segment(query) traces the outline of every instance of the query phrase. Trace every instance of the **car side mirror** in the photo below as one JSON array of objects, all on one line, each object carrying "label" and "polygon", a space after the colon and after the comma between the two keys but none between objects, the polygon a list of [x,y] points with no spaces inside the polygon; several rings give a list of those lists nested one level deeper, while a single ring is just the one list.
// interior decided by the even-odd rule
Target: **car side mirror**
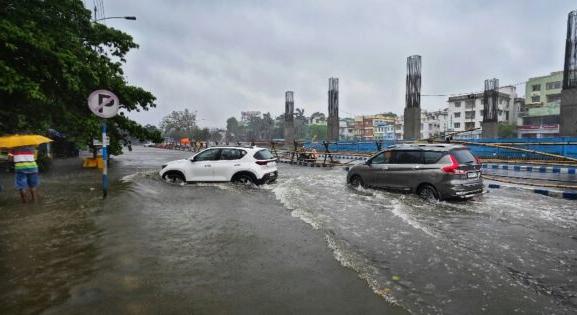
[{"label": "car side mirror", "polygon": [[365,165],[370,166],[371,166],[372,162],[371,160],[367,160],[365,163]]}]

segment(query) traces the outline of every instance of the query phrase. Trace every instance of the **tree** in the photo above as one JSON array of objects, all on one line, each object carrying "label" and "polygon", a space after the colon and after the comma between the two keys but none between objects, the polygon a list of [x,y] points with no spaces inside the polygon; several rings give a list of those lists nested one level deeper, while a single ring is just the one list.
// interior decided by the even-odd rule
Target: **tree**
[{"label": "tree", "polygon": [[[13,133],[24,129],[44,134],[51,128],[67,135],[68,140],[83,144],[100,135],[100,120],[89,111],[86,102],[87,96],[96,89],[107,89],[113,91],[121,100],[121,108],[127,112],[145,110],[155,107],[155,98],[151,93],[127,83],[123,75],[122,67],[127,53],[138,46],[129,35],[118,30],[91,21],[91,13],[80,0],[5,0],[0,3],[1,18],[0,23],[0,103],[0,133]],[[145,128],[124,116],[119,115],[109,120],[108,128],[111,139],[110,153],[117,154],[121,152],[121,139],[126,136],[157,140],[158,134],[152,134]]]},{"label": "tree", "polygon": [[210,133],[209,137],[210,141],[216,142],[220,142],[222,139],[221,131],[219,130],[212,130],[214,131],[210,131]]},{"label": "tree", "polygon": [[227,127],[226,128],[226,135],[227,141],[238,141],[239,133],[239,125],[238,121],[235,117],[231,117],[227,119],[226,123]]},{"label": "tree", "polygon": [[498,126],[498,137],[503,138],[516,138],[517,136],[517,129],[516,125],[504,123],[499,123]]},{"label": "tree", "polygon": [[[151,140],[156,143],[160,143],[162,141],[161,130],[157,127],[153,125],[149,124],[148,124],[144,126],[144,129],[151,135],[155,135]],[[141,139],[144,140],[146,139]]]},{"label": "tree", "polygon": [[296,108],[295,111],[294,119],[295,135],[295,139],[301,139],[306,138],[308,129],[308,120],[304,114],[305,111],[303,107],[303,109]]},{"label": "tree", "polygon": [[204,129],[199,129],[198,134],[199,135],[195,138],[198,140],[202,141],[206,141],[210,140],[210,132],[208,128],[202,128]]},{"label": "tree", "polygon": [[196,112],[190,112],[187,108],[183,111],[173,111],[168,115],[163,118],[160,124],[160,128],[164,136],[173,138],[175,140],[186,137],[191,138],[197,128],[196,123]]},{"label": "tree", "polygon": [[317,141],[326,140],[327,136],[327,129],[328,129],[327,125],[310,125],[309,127],[310,139],[313,141]]},{"label": "tree", "polygon": [[284,113],[275,118],[274,123],[273,131],[272,134],[272,138],[275,139],[280,139],[284,138],[284,130],[285,118]]},{"label": "tree", "polygon": [[271,114],[269,113],[265,113],[262,120],[263,126],[263,140],[270,141],[273,137],[273,133],[275,122],[272,118]]}]

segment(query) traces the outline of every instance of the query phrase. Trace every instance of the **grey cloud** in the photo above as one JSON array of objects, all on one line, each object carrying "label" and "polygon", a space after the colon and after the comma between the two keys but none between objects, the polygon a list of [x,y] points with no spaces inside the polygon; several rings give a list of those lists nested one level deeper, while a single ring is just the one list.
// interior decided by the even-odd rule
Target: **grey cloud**
[{"label": "grey cloud", "polygon": [[[202,123],[209,126],[223,126],[226,118],[248,109],[279,113],[283,110],[284,90],[295,90],[296,107],[305,106],[306,112],[326,111],[328,76],[338,76],[341,81],[341,112],[350,114],[373,113],[385,111],[401,112],[404,105],[405,59],[411,54],[423,55],[423,93],[434,94],[453,93],[480,90],[484,79],[491,77],[500,78],[502,84],[523,81],[530,77],[562,69],[566,14],[576,7],[574,1],[361,1],[180,1],[126,0],[105,2],[107,15],[137,15],[137,21],[110,20],[108,24],[133,34],[141,49],[130,53],[126,71],[129,81],[153,92],[158,98],[158,107],[150,112],[130,114],[139,122],[155,124],[171,110],[189,108],[197,111]],[[444,106],[445,98],[424,97],[422,107],[432,109]]]}]

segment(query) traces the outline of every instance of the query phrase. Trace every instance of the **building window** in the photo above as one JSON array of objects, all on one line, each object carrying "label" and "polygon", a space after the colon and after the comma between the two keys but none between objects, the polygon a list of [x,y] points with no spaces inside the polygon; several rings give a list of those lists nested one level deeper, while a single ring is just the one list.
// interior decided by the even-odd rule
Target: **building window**
[{"label": "building window", "polygon": [[461,102],[459,101],[457,101],[454,103],[456,108],[460,107],[461,106]]},{"label": "building window", "polygon": [[465,113],[465,119],[475,119],[475,111],[468,111],[466,112]]},{"label": "building window", "polygon": [[454,123],[454,128],[460,128],[460,123]]},{"label": "building window", "polygon": [[470,109],[474,108],[475,104],[475,101],[473,100],[469,100],[465,102],[465,107],[466,109]]},{"label": "building window", "polygon": [[532,103],[536,103],[540,102],[540,96],[533,96],[532,95],[531,100]]},{"label": "building window", "polygon": [[548,103],[556,102],[560,102],[561,100],[561,94],[550,94],[552,95],[547,95],[546,98]]},{"label": "building window", "polygon": [[532,91],[540,91],[541,89],[541,85],[539,84],[535,84],[537,85],[532,85]]},{"label": "building window", "polygon": [[466,122],[465,125],[465,129],[467,130],[474,129],[475,127],[475,122]]},{"label": "building window", "polygon": [[461,114],[460,112],[455,112],[454,115],[455,118],[460,118]]},{"label": "building window", "polygon": [[561,87],[561,81],[556,81],[554,82],[550,82],[546,83],[546,88],[547,90],[556,89],[560,89]]}]

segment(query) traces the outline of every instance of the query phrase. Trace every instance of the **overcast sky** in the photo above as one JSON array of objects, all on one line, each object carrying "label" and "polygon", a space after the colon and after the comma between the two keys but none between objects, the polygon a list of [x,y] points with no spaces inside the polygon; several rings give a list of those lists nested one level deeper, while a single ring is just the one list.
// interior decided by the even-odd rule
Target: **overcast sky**
[{"label": "overcast sky", "polygon": [[[422,55],[422,94],[457,93],[482,90],[484,79],[495,77],[504,85],[526,81],[529,77],[543,75],[563,68],[563,60],[567,13],[577,8],[575,0],[536,1],[409,1],[367,1],[361,0],[291,1],[141,0],[104,0],[106,16],[131,15],[137,16],[137,21],[109,20],[106,25],[118,28],[132,35],[140,48],[129,53],[125,70],[128,81],[152,92],[157,98],[158,107],[148,112],[130,114],[132,118],[142,123],[158,124],[163,116],[174,110],[190,109],[198,112],[200,126],[223,127],[227,118],[246,110],[258,110],[278,115],[284,110],[284,91],[295,91],[295,107],[304,107],[307,116],[316,111],[327,112],[328,77],[334,76],[340,78],[340,117],[391,111],[402,114],[404,106],[406,57],[415,54]],[[422,108],[432,110],[445,106],[446,97],[422,97]],[[518,93],[524,93],[524,85],[518,85]]]}]

